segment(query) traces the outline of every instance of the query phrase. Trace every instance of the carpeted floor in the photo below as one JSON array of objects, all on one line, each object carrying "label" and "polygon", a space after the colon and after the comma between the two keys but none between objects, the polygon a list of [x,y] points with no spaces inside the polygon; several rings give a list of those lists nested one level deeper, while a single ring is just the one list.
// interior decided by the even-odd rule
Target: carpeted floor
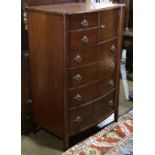
[{"label": "carpeted floor", "polygon": [[[28,136],[23,135],[21,139],[21,149],[22,155],[61,155],[62,153],[62,144],[61,140],[60,140],[48,133],[43,130],[40,130],[39,132],[35,134],[31,134]],[[119,113],[122,114],[124,113],[133,106],[132,102],[130,101],[126,101],[125,98],[124,91],[122,85],[122,80],[120,83],[120,92],[119,109]],[[128,82],[129,86],[130,91],[132,88],[132,82],[130,81]]]},{"label": "carpeted floor", "polygon": [[65,155],[132,155],[133,153],[133,113],[131,109],[129,112],[125,114],[120,116],[117,123],[116,122],[109,125],[100,131],[95,134],[84,140],[80,143],[72,147],[62,154]]}]

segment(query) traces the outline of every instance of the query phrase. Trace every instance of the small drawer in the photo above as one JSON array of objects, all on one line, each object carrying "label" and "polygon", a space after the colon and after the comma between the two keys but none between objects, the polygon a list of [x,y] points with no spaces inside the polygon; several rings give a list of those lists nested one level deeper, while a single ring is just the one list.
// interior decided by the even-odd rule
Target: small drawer
[{"label": "small drawer", "polygon": [[81,105],[85,103],[95,99],[113,90],[114,90],[115,86],[114,77],[113,75],[105,79],[98,81],[94,83],[73,89],[70,89],[69,92],[69,106],[72,107],[76,106],[77,105]]},{"label": "small drawer", "polygon": [[73,48],[73,50],[78,49],[89,46],[97,44],[98,40],[98,28],[92,28],[94,29],[84,30],[72,32],[69,33],[69,41],[71,51]]},{"label": "small drawer", "polygon": [[70,15],[69,18],[69,29],[72,30],[84,29],[94,27],[98,27],[98,13],[84,13],[86,14],[82,14]]},{"label": "small drawer", "polygon": [[112,38],[117,36],[118,34],[119,13],[119,9],[112,9],[114,10],[109,10],[103,11],[101,12],[100,21],[101,19],[100,26],[100,41],[104,41]]},{"label": "small drawer", "polygon": [[110,41],[103,44],[92,47],[85,48],[80,50],[70,51],[69,52],[69,67],[76,67],[87,64],[92,63],[96,61],[102,60],[104,59],[106,63],[107,59],[108,61],[112,59],[114,59],[115,54],[117,51],[117,40],[112,40],[114,41]]},{"label": "small drawer", "polygon": [[89,65],[82,66],[75,69],[69,69],[69,88],[73,88],[78,87],[91,82],[99,80],[104,79],[108,76],[113,74],[115,70],[115,59],[112,57],[107,58],[109,59],[105,59],[108,57],[104,57],[103,60],[98,61]]},{"label": "small drawer", "polygon": [[98,123],[110,115],[114,110],[114,90],[113,92],[105,96],[103,96],[99,98],[93,102],[89,104],[84,105],[77,108],[72,108],[70,111],[70,133],[72,134],[83,130],[88,128],[89,127]]}]

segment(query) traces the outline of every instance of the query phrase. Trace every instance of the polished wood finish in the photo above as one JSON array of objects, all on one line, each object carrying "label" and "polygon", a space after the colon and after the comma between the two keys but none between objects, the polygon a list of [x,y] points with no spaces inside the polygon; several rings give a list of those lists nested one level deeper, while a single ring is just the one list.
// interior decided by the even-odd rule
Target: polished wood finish
[{"label": "polished wood finish", "polygon": [[[123,17],[123,6],[125,5],[112,4],[98,6],[98,8],[94,8],[85,3],[70,3],[68,4],[61,4],[32,7],[28,8],[28,22],[29,44],[31,80],[32,94],[33,116],[35,123],[51,132],[62,139],[64,143],[64,149],[68,148],[69,144],[69,137],[93,126],[107,117],[114,111],[117,120],[118,109],[119,67],[121,44]],[[102,27],[103,21],[107,25],[103,34]],[[86,22],[90,22],[90,25]]]},{"label": "polished wood finish", "polygon": [[[63,136],[64,128],[63,113],[64,109],[63,105],[64,99],[64,80],[63,76],[64,64],[63,66],[64,58],[64,29],[59,25],[64,25],[64,21],[63,16],[49,15],[39,13],[33,12],[28,12],[28,22],[29,44],[30,62],[30,66],[31,84],[32,88],[33,110],[33,114],[35,122],[36,123],[52,132],[58,136],[62,138]],[[58,113],[59,113],[59,117],[56,117]],[[59,40],[62,40],[60,45]],[[46,33],[47,31],[48,29],[48,33]]]},{"label": "polished wood finish", "polygon": [[[69,51],[68,54],[69,52],[69,68],[76,68],[87,64],[91,64],[91,63],[107,59],[107,61],[113,57],[115,56],[115,51],[113,52],[111,48],[112,48],[113,44],[116,48],[117,46],[117,39],[113,39],[113,40],[106,42],[100,45],[100,44],[96,46],[84,48],[79,50],[79,49]],[[76,60],[77,55],[78,56],[80,56],[81,60]]]},{"label": "polished wood finish", "polygon": [[101,121],[107,117],[110,114],[114,111],[114,108],[113,103],[111,103],[114,99],[114,92],[111,92],[111,93],[96,99],[94,102],[91,102],[87,104],[79,106],[75,108],[70,109],[70,133],[71,135],[86,129],[95,124]]},{"label": "polished wood finish", "polygon": [[118,33],[118,37],[119,37],[117,44],[117,52],[115,58],[116,63],[115,68],[116,69],[115,72],[116,70],[115,79],[116,79],[115,82],[116,89],[115,93],[115,97],[114,101],[115,103],[114,105],[116,110],[115,117],[116,122],[118,119],[118,110],[119,104],[118,106],[119,102],[119,93],[120,79],[119,81],[120,77],[120,63],[122,48],[122,38],[123,34],[124,18],[124,8],[123,6],[120,10],[119,15]]},{"label": "polished wood finish", "polygon": [[117,36],[118,34],[118,30],[119,14],[119,9],[112,9],[114,10],[109,10],[105,12],[102,12],[101,15],[101,20],[100,25],[101,23],[100,28],[101,26],[100,36],[100,40],[103,41],[104,41]]},{"label": "polished wood finish", "polygon": [[126,6],[123,4],[96,4],[95,6],[91,5],[88,3],[64,3],[62,4],[46,5],[37,6],[33,6],[29,7],[29,9],[34,10],[41,12],[51,13],[58,14],[62,14],[73,15],[77,14],[90,13],[90,12],[92,13],[102,11],[112,10],[118,8]]},{"label": "polished wood finish", "polygon": [[72,2],[76,2],[79,0],[26,0],[24,1],[28,4],[27,5],[31,6],[42,5],[54,4],[59,3],[67,3]]},{"label": "polished wood finish", "polygon": [[[111,76],[104,79],[91,83],[88,84],[77,88],[71,89],[70,88],[69,95],[69,104],[72,106],[74,106],[78,104],[82,104],[90,101],[96,99],[94,98],[98,98],[98,97],[103,95],[110,91],[112,91],[115,87],[114,88],[115,84],[114,82],[114,86],[110,85],[110,81],[114,81],[114,76]],[[78,93],[81,97],[81,100],[76,100],[75,97]]]},{"label": "polished wood finish", "polygon": [[124,3],[125,4],[125,8],[124,23],[124,28],[133,28],[133,0],[116,0],[118,4],[119,3]]},{"label": "polished wood finish", "polygon": [[[95,62],[91,64],[79,67],[75,69],[70,69],[69,72],[69,80],[68,78],[69,82],[70,80],[69,87],[72,88],[79,86],[84,85],[88,83],[103,79],[109,75],[110,75],[114,72],[115,68],[114,69],[115,65],[114,59],[112,56],[111,58],[107,57],[103,57],[104,59],[100,61]],[[79,75],[81,78],[79,81],[76,77]]]},{"label": "polished wood finish", "polygon": [[96,11],[95,13],[91,13],[81,14],[71,15],[69,18],[69,27],[70,31],[76,30],[79,29],[98,27],[98,14]]},{"label": "polished wood finish", "polygon": [[70,38],[69,36],[70,44],[70,49],[77,49],[85,47],[92,45],[93,45],[97,44],[98,40],[98,28],[92,28],[94,29],[84,30],[86,31],[81,30],[83,31],[78,31],[70,32]]}]

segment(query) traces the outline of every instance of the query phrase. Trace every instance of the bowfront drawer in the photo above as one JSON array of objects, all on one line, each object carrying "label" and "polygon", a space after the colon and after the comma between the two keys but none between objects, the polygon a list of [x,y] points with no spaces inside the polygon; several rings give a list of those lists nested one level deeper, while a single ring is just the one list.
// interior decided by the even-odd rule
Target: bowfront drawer
[{"label": "bowfront drawer", "polygon": [[108,76],[112,75],[113,72],[114,74],[115,66],[115,61],[113,57],[110,57],[106,59],[106,57],[104,57],[103,60],[97,62],[89,65],[82,66],[78,68],[74,69],[69,69],[69,88],[73,88],[81,86],[85,84],[99,80],[104,79]]},{"label": "bowfront drawer", "polygon": [[87,64],[104,59],[106,61],[107,61],[113,57],[114,57],[116,52],[117,52],[117,40],[112,40],[114,41],[110,41],[101,45],[98,45],[94,47],[90,47],[79,50],[71,51],[69,51],[69,67],[76,67]]},{"label": "bowfront drawer", "polygon": [[89,127],[98,123],[104,119],[114,111],[114,90],[113,92],[105,96],[104,96],[89,104],[83,105],[77,108],[76,107],[71,109],[70,110],[70,133],[72,134],[83,130],[88,128]]},{"label": "bowfront drawer", "polygon": [[72,49],[76,50],[74,49],[79,49],[85,47],[86,47],[97,44],[98,40],[98,28],[92,28],[94,29],[85,30],[70,32],[69,35],[69,42],[71,51]]},{"label": "bowfront drawer", "polygon": [[85,14],[78,14],[69,16],[69,29],[72,30],[84,29],[94,27],[98,27],[98,13],[87,13]]},{"label": "bowfront drawer", "polygon": [[77,106],[75,105],[80,105],[95,99],[111,91],[115,88],[114,76],[113,75],[107,78],[90,84],[80,87],[74,89],[70,89],[69,92],[69,103],[70,107]]},{"label": "bowfront drawer", "polygon": [[101,12],[100,19],[101,20],[100,25],[100,41],[104,41],[117,36],[118,34],[118,30],[119,14],[119,9],[112,9],[114,10],[109,10]]}]

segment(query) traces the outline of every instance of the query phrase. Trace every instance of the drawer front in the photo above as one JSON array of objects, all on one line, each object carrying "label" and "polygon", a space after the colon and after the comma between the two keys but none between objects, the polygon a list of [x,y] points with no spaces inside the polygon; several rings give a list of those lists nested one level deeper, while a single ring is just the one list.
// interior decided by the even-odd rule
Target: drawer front
[{"label": "drawer front", "polygon": [[69,16],[69,29],[72,30],[84,29],[94,27],[98,27],[98,13],[88,13],[84,14],[80,14],[74,15]]},{"label": "drawer front", "polygon": [[106,60],[111,59],[112,56],[113,58],[116,52],[117,46],[117,40],[113,40],[98,46],[85,48],[80,50],[70,51],[69,54],[69,67],[76,67],[87,64],[92,63],[96,61],[98,61],[102,59]]},{"label": "drawer front", "polygon": [[70,133],[72,134],[83,130],[88,128],[89,127],[98,123],[104,119],[114,111],[114,91],[106,96],[99,99],[94,102],[87,105],[79,106],[81,107],[75,108],[70,110]]},{"label": "drawer front", "polygon": [[71,51],[72,49],[76,50],[74,49],[79,49],[85,47],[97,44],[98,40],[98,28],[94,28],[92,29],[79,31],[71,32],[68,34],[70,35],[69,38],[70,41],[69,42]]},{"label": "drawer front", "polygon": [[103,80],[101,80],[97,82],[87,85],[77,88],[69,90],[69,103],[70,107],[77,106],[75,105],[80,105],[95,99],[111,91],[115,88],[114,76],[111,76]]},{"label": "drawer front", "polygon": [[97,62],[92,64],[80,67],[76,69],[70,69],[69,72],[69,87],[72,88],[81,86],[88,83],[103,79],[105,79],[105,78],[113,73],[115,69],[115,62],[114,57],[104,57],[103,60]]},{"label": "drawer front", "polygon": [[101,12],[100,21],[101,19],[100,28],[101,28],[100,35],[100,41],[104,41],[113,37],[116,37],[118,34],[118,30],[119,14],[119,9],[115,9],[113,10],[109,10]]}]

